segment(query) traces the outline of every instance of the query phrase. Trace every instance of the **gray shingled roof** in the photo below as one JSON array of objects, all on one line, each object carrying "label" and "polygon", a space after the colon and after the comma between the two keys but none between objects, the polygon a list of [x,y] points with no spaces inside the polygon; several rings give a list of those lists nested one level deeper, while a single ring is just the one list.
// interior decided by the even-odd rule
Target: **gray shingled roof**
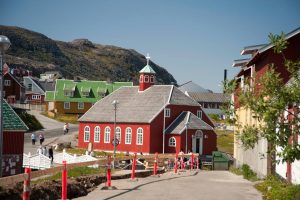
[{"label": "gray shingled roof", "polygon": [[181,85],[180,85],[178,89],[182,91],[183,92],[198,92],[203,93],[207,93],[211,92],[206,89],[191,81],[185,83]]},{"label": "gray shingled roof", "polygon": [[188,121],[188,129],[208,130],[213,130],[213,128],[208,124],[189,111],[184,111],[186,112],[182,112],[170,125],[166,130],[166,134],[182,134],[185,129],[186,129],[186,125],[185,125]]},{"label": "gray shingled roof", "polygon": [[198,102],[209,102],[220,103],[224,103],[226,100],[226,96],[222,93],[204,93],[192,92],[188,92],[188,95],[193,99]]},{"label": "gray shingled roof", "polygon": [[117,111],[117,122],[132,123],[150,123],[163,109],[165,105],[170,104],[174,105],[178,105],[201,106],[195,101],[187,96],[174,86],[168,85],[154,85],[144,91],[140,92],[138,86],[126,87],[122,87],[104,98],[100,100],[85,113],[78,121],[85,122],[114,122],[114,108],[112,104],[114,100],[118,100]]}]

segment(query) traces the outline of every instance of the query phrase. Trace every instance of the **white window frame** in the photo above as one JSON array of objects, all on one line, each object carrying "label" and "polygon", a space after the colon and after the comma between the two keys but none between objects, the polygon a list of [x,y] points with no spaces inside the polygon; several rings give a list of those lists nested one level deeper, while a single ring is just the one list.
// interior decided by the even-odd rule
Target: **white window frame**
[{"label": "white window frame", "polygon": [[197,110],[197,117],[200,119],[202,119],[202,110]]},{"label": "white window frame", "polygon": [[149,76],[147,75],[144,76],[144,81],[145,83],[149,83]]},{"label": "white window frame", "polygon": [[[71,106],[69,105],[71,105],[70,102],[64,102],[64,109],[70,109]],[[68,106],[67,107],[67,105],[68,105]]]},{"label": "white window frame", "polygon": [[73,97],[74,94],[73,91],[64,91],[64,96]]},{"label": "white window frame", "polygon": [[154,83],[154,75],[151,75],[150,78],[150,83]]},{"label": "white window frame", "polygon": [[137,130],[136,139],[136,145],[143,145],[143,128],[139,127]]},{"label": "white window frame", "polygon": [[32,95],[32,100],[40,100],[41,99],[41,95]]},{"label": "white window frame", "polygon": [[98,126],[97,125],[94,129],[94,142],[95,142],[99,143],[100,141],[100,135],[101,137],[100,132],[100,127]]},{"label": "white window frame", "polygon": [[111,131],[110,127],[105,127],[104,138],[104,143],[110,143],[110,135]]},{"label": "white window frame", "polygon": [[89,142],[90,140],[90,127],[89,126],[85,126],[84,129],[84,142]]},{"label": "white window frame", "polygon": [[144,79],[143,75],[140,75],[140,82],[143,83],[143,79]]},{"label": "white window frame", "polygon": [[84,110],[84,102],[78,102],[78,109],[82,110],[83,108]]},{"label": "white window frame", "polygon": [[116,127],[116,140],[117,138],[120,144],[121,142],[121,128],[120,127]]},{"label": "white window frame", "polygon": [[165,108],[165,117],[170,117],[171,115],[171,109],[169,108]]},{"label": "white window frame", "polygon": [[127,127],[125,131],[125,144],[131,144],[132,140],[132,129],[129,127]]},{"label": "white window frame", "polygon": [[4,80],[4,86],[11,86],[11,80]]},{"label": "white window frame", "polygon": [[171,147],[176,147],[176,138],[175,137],[171,137],[170,139],[169,137],[168,146]]}]

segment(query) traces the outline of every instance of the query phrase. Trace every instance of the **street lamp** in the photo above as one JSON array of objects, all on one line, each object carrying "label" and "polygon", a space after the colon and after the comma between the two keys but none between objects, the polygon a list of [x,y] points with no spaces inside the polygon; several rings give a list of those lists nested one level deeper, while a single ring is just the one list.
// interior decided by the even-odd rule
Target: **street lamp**
[{"label": "street lamp", "polygon": [[2,56],[3,56],[5,51],[9,48],[11,44],[9,39],[6,36],[0,35],[0,177],[2,177],[2,168],[3,150],[3,108],[2,110],[3,104],[3,69]]},{"label": "street lamp", "polygon": [[188,153],[187,150],[187,144],[188,138],[187,140],[188,136],[188,131],[187,131],[189,123],[190,122],[187,122],[185,123],[186,133],[186,144],[185,149],[186,155]]},{"label": "street lamp", "polygon": [[116,150],[116,120],[117,106],[118,102],[119,101],[115,100],[112,102],[112,104],[114,107],[114,138],[113,143],[114,147],[113,160],[113,168],[115,168],[115,164]]}]

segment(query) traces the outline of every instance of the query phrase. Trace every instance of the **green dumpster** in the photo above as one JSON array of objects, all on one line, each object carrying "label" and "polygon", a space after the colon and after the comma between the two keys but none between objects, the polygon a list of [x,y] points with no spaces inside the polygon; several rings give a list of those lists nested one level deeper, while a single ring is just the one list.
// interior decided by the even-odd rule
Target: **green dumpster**
[{"label": "green dumpster", "polygon": [[218,151],[213,151],[213,170],[229,170],[229,166],[230,158],[226,155],[228,154]]}]

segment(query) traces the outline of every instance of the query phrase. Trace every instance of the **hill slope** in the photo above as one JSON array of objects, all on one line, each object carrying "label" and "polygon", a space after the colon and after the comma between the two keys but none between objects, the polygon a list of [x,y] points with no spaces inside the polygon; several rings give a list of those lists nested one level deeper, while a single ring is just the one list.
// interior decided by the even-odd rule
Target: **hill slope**
[{"label": "hill slope", "polygon": [[[58,70],[67,78],[71,79],[75,76],[80,76],[92,80],[130,81],[138,84],[138,71],[142,69],[146,63],[145,56],[131,49],[126,49],[114,46],[95,44],[86,39],[77,39],[71,42],[56,41],[49,38],[42,34],[18,27],[2,26],[0,24],[0,34],[5,35],[9,38],[12,44],[5,57],[5,62],[18,65],[30,70],[32,70],[34,75],[38,76],[39,74],[49,70]],[[165,69],[150,61],[150,64],[156,72],[157,82],[163,84],[177,83],[173,76]]]}]

